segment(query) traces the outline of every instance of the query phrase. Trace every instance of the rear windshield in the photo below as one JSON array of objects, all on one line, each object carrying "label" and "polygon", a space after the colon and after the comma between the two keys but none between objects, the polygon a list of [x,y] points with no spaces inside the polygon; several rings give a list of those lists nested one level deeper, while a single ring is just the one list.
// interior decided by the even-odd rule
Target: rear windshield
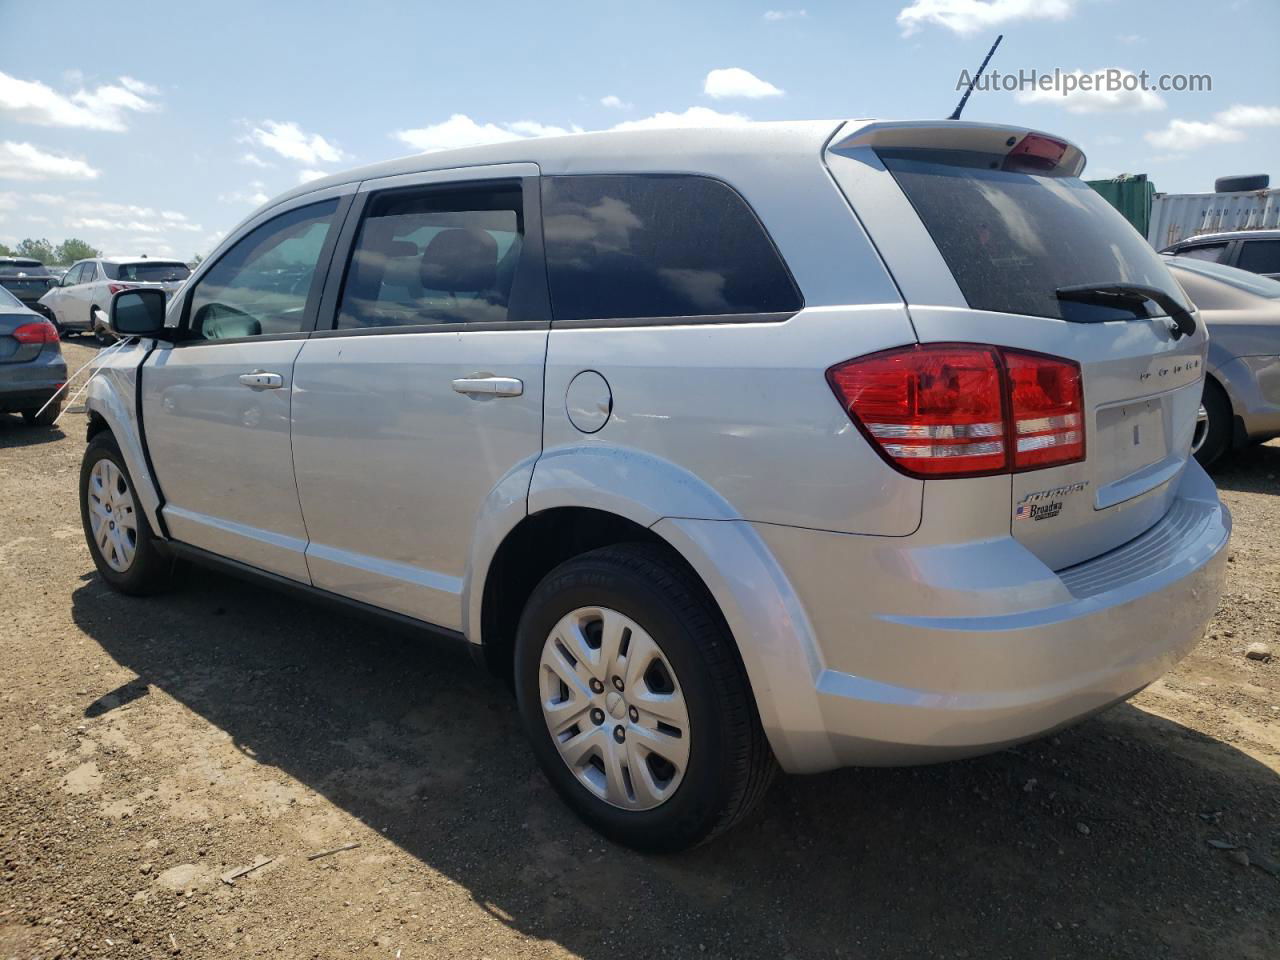
[{"label": "rear windshield", "polygon": [[146,261],[148,262],[120,264],[104,262],[103,266],[106,271],[108,279],[132,282],[165,282],[185,280],[190,275],[190,271],[184,263],[174,262]]},{"label": "rear windshield", "polygon": [[0,278],[6,279],[21,274],[31,277],[45,277],[50,276],[48,269],[42,264],[38,262],[30,263],[9,261],[0,263]]},{"label": "rear windshield", "polygon": [[1153,302],[1136,309],[1059,301],[1054,292],[1064,286],[1123,283],[1156,287],[1185,304],[1185,297],[1155,251],[1106,200],[1077,177],[1002,170],[1003,156],[961,151],[903,149],[879,151],[879,156],[911,202],[940,251],[971,309],[1089,321],[1132,318],[1138,310],[1154,316],[1162,311]]}]

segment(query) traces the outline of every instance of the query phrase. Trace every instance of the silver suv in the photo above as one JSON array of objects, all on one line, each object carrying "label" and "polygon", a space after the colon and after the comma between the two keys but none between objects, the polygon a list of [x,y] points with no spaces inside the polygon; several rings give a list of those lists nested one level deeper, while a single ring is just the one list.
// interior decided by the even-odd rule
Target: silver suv
[{"label": "silver suv", "polygon": [[858,764],[908,764],[975,755],[1047,733],[1122,700],[1160,676],[1197,643],[1220,594],[1231,519],[1190,452],[1202,386],[1206,332],[1156,253],[1078,176],[1085,159],[1070,143],[1025,129],[964,122],[765,123],[718,130],[619,132],[504,144],[398,160],[304,185],[261,208],[230,235],[167,306],[156,290],[117,294],[111,324],[140,342],[110,357],[88,396],[90,442],[80,476],[85,530],[101,577],[125,593],[162,588],[175,557],[222,566],[454,637],[513,687],[535,756],[565,802],[608,837],[644,849],[676,849],[705,840],[740,820],[765,791],[775,768],[805,773]]},{"label": "silver suv", "polygon": [[108,310],[112,296],[120,290],[152,286],[173,294],[191,273],[182,261],[136,257],[106,257],[78,261],[40,298],[39,305],[51,314],[56,326],[64,335],[82,332],[92,334],[101,345],[112,341],[108,328]]}]

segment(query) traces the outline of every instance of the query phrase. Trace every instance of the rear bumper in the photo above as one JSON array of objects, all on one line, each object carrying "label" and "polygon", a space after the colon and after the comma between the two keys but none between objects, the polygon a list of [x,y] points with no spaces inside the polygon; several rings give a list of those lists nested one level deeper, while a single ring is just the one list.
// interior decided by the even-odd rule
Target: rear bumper
[{"label": "rear bumper", "polygon": [[38,408],[46,402],[67,379],[67,368],[59,352],[47,344],[43,352],[30,362],[0,365],[0,412],[16,412]]},{"label": "rear bumper", "polygon": [[1231,519],[1206,474],[1193,460],[1183,472],[1172,508],[1162,520],[1136,539],[1087,563],[1054,573],[1011,537],[923,547],[910,538],[872,538],[758,525],[758,530],[798,594],[816,639],[811,689],[788,694],[814,698],[818,730],[770,730],[771,742],[786,743],[778,758],[791,772],[810,772],[845,765],[895,765],[937,761],[983,753],[1066,726],[1131,695],[1165,673],[1197,644],[1221,594]]}]

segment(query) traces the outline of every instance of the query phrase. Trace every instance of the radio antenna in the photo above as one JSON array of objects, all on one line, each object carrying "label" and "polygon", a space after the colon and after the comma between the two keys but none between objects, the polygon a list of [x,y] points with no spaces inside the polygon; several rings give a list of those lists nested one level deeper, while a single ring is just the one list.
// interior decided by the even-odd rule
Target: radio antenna
[{"label": "radio antenna", "polygon": [[976,74],[972,77],[968,86],[954,111],[947,119],[952,120],[959,120],[962,112],[979,78],[985,70],[994,53],[1002,40],[1004,35],[998,35],[995,41],[982,62]]}]

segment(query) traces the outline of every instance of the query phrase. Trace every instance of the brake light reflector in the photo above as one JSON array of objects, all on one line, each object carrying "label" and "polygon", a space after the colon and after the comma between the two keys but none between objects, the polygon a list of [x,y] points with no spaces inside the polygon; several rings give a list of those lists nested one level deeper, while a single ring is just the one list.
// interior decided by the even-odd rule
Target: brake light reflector
[{"label": "brake light reflector", "polygon": [[1015,470],[1028,469],[1077,461],[1084,457],[1083,401],[1080,366],[1067,360],[1009,350],[1002,353],[1010,384],[1013,466]]},{"label": "brake light reflector", "polygon": [[980,476],[1045,467],[1084,459],[1083,401],[1079,366],[1072,361],[983,345],[949,344],[902,347],[837,364],[827,371],[828,382],[848,415],[892,466],[909,475],[924,478]]},{"label": "brake light reflector", "polygon": [[109,294],[114,295],[119,292],[131,289],[131,287],[125,284],[113,283],[108,283]]},{"label": "brake light reflector", "polygon": [[10,335],[21,344],[39,344],[60,342],[55,326],[47,321],[40,320],[38,321],[24,324],[16,328]]}]

